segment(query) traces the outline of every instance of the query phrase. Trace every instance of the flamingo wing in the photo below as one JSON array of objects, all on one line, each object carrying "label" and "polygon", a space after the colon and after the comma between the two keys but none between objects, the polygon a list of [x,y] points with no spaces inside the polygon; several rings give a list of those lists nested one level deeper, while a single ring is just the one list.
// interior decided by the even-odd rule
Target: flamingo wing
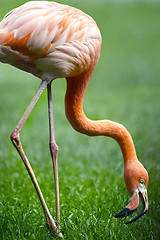
[{"label": "flamingo wing", "polygon": [[[98,28],[93,19],[86,14],[79,10],[69,6],[60,4],[53,2],[47,2],[29,2],[9,12],[0,23],[0,46],[3,46],[3,59],[4,57],[4,52],[12,52],[17,53],[21,58],[28,57],[28,61],[36,68],[39,73],[39,77],[43,78],[48,75],[53,78],[73,76],[83,71],[88,68],[94,58],[96,46],[97,44],[101,44],[101,36]],[[8,53],[6,55],[6,62],[8,62]],[[35,69],[31,71],[34,74]],[[12,61],[15,61],[14,57]],[[16,67],[19,67],[17,63]]]}]

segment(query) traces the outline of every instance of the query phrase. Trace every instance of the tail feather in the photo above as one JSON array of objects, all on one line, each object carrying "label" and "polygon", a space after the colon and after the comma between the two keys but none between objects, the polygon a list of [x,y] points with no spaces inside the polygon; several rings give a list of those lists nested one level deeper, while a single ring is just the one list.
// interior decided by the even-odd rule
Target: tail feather
[{"label": "tail feather", "polygon": [[36,76],[40,78],[41,78],[41,73],[35,66],[32,59],[28,56],[26,56],[17,51],[13,50],[10,46],[6,46],[0,45],[0,62],[5,63],[7,63],[20,69],[27,72],[31,73]]}]

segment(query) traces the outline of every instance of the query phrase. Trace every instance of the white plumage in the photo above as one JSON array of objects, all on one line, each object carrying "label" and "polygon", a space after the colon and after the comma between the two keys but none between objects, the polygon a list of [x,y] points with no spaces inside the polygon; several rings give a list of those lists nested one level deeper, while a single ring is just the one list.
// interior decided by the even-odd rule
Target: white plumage
[{"label": "white plumage", "polygon": [[[0,61],[7,62],[26,71],[28,71],[40,78],[44,78],[49,80],[60,77],[60,78],[73,76],[87,69],[95,57],[95,49],[101,45],[101,36],[98,28],[94,20],[86,14],[79,10],[71,7],[53,2],[41,1],[43,2],[29,2],[13,10],[7,14],[0,24]],[[30,69],[26,69],[26,56],[28,56],[27,60],[30,65]],[[10,60],[8,60],[8,52],[10,52]],[[23,67],[23,60],[25,63],[25,70]],[[23,44],[22,48],[19,47]],[[20,67],[19,62],[21,62]]]}]

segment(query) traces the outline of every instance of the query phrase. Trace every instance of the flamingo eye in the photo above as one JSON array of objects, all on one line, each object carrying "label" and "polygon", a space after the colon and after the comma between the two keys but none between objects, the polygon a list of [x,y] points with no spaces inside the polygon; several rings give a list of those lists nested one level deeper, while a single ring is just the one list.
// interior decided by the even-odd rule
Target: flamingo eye
[{"label": "flamingo eye", "polygon": [[140,179],[140,183],[143,184],[145,183],[145,180],[144,179]]}]

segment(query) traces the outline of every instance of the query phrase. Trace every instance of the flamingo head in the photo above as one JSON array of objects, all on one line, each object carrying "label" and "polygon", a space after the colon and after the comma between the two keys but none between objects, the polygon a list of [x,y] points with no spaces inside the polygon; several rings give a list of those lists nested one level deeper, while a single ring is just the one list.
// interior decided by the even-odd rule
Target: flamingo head
[{"label": "flamingo head", "polygon": [[131,223],[138,219],[139,218],[144,214],[145,214],[148,209],[148,203],[147,190],[148,178],[148,174],[146,170],[141,163],[137,160],[133,162],[130,162],[128,161],[124,168],[124,177],[126,186],[131,196],[131,197],[126,207],[120,212],[115,216],[116,218],[121,217],[125,217],[126,215],[130,215],[136,211],[139,205],[139,196],[140,196],[143,206],[143,208],[141,212],[134,218],[125,224]]}]

